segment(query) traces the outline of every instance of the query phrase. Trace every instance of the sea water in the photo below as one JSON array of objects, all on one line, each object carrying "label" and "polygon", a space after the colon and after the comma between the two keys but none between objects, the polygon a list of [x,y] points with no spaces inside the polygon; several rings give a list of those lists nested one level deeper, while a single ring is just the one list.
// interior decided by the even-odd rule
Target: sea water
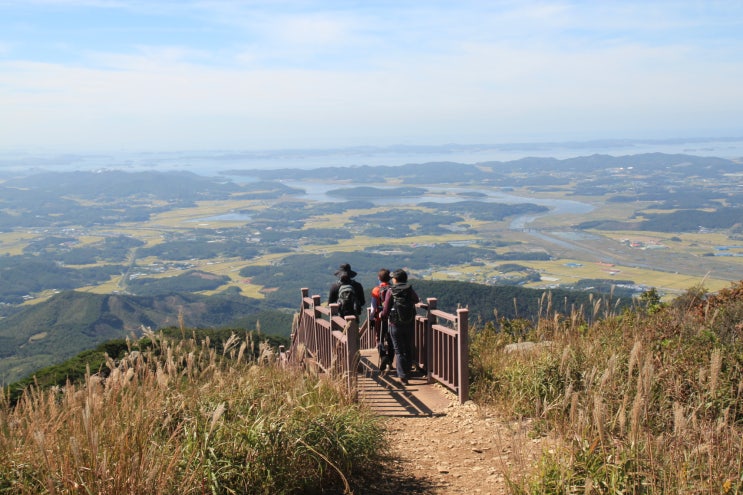
[{"label": "sea water", "polygon": [[250,180],[229,175],[231,171],[290,169],[308,169],[324,167],[371,166],[396,166],[414,163],[447,162],[474,164],[495,161],[510,161],[528,157],[549,157],[562,159],[599,154],[618,156],[657,152],[737,159],[743,158],[743,138],[699,139],[658,141],[622,140],[552,143],[514,143],[487,145],[468,145],[364,147],[329,149],[307,149],[219,151],[137,152],[122,152],[90,154],[83,151],[77,154],[27,151],[0,151],[0,174],[4,175],[40,171],[90,171],[106,169],[133,171],[155,170],[160,171],[187,171],[201,175],[228,177],[233,180]]}]

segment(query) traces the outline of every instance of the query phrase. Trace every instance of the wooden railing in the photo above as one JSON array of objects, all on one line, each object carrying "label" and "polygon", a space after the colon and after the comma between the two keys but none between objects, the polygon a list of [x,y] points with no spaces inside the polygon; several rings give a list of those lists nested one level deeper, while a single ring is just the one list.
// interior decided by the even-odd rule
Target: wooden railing
[{"label": "wooden railing", "polygon": [[[375,336],[371,326],[370,309],[367,309],[367,316],[361,326],[355,316],[339,317],[337,303],[322,307],[320,295],[309,296],[309,289],[303,288],[301,292],[302,305],[292,332],[290,349],[285,355],[288,362],[297,365],[308,366],[345,380],[351,393],[356,396],[356,378],[359,367],[361,349],[375,349]],[[437,309],[437,299],[429,298],[426,303],[418,303],[414,331],[413,360],[419,369],[423,370],[429,383],[437,381],[457,394],[460,403],[467,402],[469,391],[468,354],[468,309],[458,309],[455,315]]]},{"label": "wooden railing", "polygon": [[419,367],[426,371],[429,383],[435,380],[457,393],[460,403],[467,402],[469,393],[469,368],[468,309],[458,309],[456,315],[437,309],[437,298],[427,298],[427,304],[420,303],[416,306],[425,312],[425,316],[416,316],[414,344],[414,355]]},{"label": "wooden railing", "polygon": [[310,367],[333,376],[340,376],[344,378],[350,391],[355,395],[360,343],[358,322],[356,316],[344,317],[339,316],[337,303],[326,307],[322,306],[319,294],[309,297],[309,289],[303,287],[301,308],[292,332],[290,349],[288,353],[288,362]]}]

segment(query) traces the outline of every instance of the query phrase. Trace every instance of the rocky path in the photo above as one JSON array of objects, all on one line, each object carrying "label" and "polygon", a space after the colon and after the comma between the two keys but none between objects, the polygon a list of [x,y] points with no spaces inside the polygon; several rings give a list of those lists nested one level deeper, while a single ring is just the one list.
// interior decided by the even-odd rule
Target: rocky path
[{"label": "rocky path", "polygon": [[543,451],[551,448],[550,440],[545,437],[534,438],[532,422],[528,421],[504,421],[493,412],[479,407],[471,402],[460,405],[453,399],[449,406],[437,415],[430,417],[392,417],[386,419],[390,433],[389,472],[379,474],[378,480],[372,480],[367,489],[354,491],[358,495],[364,493],[385,494],[400,493],[423,494],[509,494],[508,480],[517,480],[528,472],[539,459]]}]

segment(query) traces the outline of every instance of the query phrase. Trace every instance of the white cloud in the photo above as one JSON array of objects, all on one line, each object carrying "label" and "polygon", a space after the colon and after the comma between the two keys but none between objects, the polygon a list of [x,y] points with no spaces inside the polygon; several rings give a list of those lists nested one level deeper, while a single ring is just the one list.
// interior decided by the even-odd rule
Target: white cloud
[{"label": "white cloud", "polygon": [[[67,147],[200,148],[375,144],[402,142],[468,142],[566,133],[635,135],[669,128],[692,133],[714,126],[740,128],[738,116],[743,109],[741,36],[712,29],[736,24],[736,20],[687,18],[663,5],[555,2],[465,2],[465,8],[425,3],[394,3],[396,10],[374,9],[353,12],[339,3],[335,9],[324,9],[314,2],[283,2],[274,8],[263,2],[193,2],[183,5],[183,31],[197,33],[175,41],[166,36],[159,42],[125,38],[116,45],[74,45],[80,56],[72,61],[35,61],[31,56],[9,60],[11,40],[0,41],[0,105],[0,147],[44,142]],[[145,12],[148,4],[137,2],[70,2],[64,4],[120,6]],[[151,7],[157,15],[177,6],[177,2],[160,2]],[[221,27],[228,35],[212,42]]]}]

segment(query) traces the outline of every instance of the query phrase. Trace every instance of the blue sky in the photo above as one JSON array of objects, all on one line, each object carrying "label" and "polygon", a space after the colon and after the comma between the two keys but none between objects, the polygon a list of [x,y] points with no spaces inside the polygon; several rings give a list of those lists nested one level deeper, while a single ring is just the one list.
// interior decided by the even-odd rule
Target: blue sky
[{"label": "blue sky", "polygon": [[535,1],[413,0],[383,1],[59,0],[0,0],[0,150],[135,151],[307,148],[405,144],[490,143],[630,138],[743,136],[743,1]]}]

